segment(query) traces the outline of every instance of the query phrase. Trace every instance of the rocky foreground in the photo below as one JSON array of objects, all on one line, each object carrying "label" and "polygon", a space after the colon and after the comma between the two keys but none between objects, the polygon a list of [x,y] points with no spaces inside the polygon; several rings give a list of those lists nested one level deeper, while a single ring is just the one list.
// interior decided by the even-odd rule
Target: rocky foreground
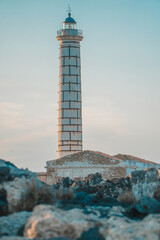
[{"label": "rocky foreground", "polygon": [[19,169],[9,162],[0,160],[0,239],[4,240],[33,239],[72,240],[70,239],[83,240],[123,240],[127,239],[142,240],[147,239],[160,240],[160,180],[157,169],[152,168],[145,171],[133,171],[130,177],[104,181],[99,173],[86,177],[84,181],[74,181],[68,178],[64,178],[55,185],[50,186],[42,182],[37,178],[36,174],[32,173],[27,170]]}]

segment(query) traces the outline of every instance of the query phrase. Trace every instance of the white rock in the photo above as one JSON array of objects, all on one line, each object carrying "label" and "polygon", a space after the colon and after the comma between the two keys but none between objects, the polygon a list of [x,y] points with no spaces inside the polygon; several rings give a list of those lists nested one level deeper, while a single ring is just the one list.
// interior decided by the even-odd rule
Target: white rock
[{"label": "white rock", "polygon": [[27,178],[23,176],[24,177],[18,178],[16,178],[12,181],[4,182],[2,185],[7,192],[7,198],[9,210],[10,213],[16,212],[19,207],[20,203],[21,205],[22,197],[25,197],[29,190],[31,189],[35,190],[36,191],[43,183],[36,177],[34,176],[30,178]]},{"label": "white rock", "polygon": [[24,236],[32,239],[34,238],[45,239],[53,237],[67,237],[72,239],[76,239],[80,237],[82,233],[82,232],[86,231],[91,228],[94,227],[98,220],[98,217],[92,214],[87,215],[82,212],[82,210],[78,209],[74,209],[66,211],[47,205],[40,205],[36,207],[35,206],[32,217],[29,219],[25,227],[25,229]]}]

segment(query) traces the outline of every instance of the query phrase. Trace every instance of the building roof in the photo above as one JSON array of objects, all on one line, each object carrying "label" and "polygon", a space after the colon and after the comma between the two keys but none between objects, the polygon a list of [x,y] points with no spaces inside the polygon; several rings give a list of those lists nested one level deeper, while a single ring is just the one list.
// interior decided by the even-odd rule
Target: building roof
[{"label": "building roof", "polygon": [[71,17],[71,13],[68,13],[68,17],[65,19],[64,23],[76,23],[76,21]]},{"label": "building roof", "polygon": [[115,166],[121,166],[125,167],[128,165],[126,161],[130,161],[157,165],[158,166],[159,164],[149,161],[136,157],[130,155],[120,154],[113,156],[101,152],[95,151],[86,150],[80,152],[65,156],[61,158],[55,160],[47,161],[47,166],[72,166],[102,166],[106,165]]},{"label": "building roof", "polygon": [[122,160],[125,161],[127,160],[132,161],[140,162],[145,163],[157,164],[159,164],[151,161],[150,161],[137,157],[131,155],[125,154],[116,154],[118,155],[114,155],[114,157],[118,157],[117,158]]},{"label": "building roof", "polygon": [[90,165],[116,165],[120,163],[122,161],[117,158],[100,152],[86,150],[84,151],[83,151],[69,155],[63,157],[55,160],[50,161],[46,162],[54,165],[64,165],[69,163],[71,164],[76,163],[79,165],[86,165],[87,167],[88,163]]}]

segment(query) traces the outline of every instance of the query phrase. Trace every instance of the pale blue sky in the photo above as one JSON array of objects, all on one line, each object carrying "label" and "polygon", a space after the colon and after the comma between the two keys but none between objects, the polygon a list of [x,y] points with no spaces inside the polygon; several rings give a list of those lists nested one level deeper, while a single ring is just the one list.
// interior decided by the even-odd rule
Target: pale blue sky
[{"label": "pale blue sky", "polygon": [[83,131],[84,149],[96,150],[111,154],[123,153],[130,154],[160,163],[160,38],[160,0],[102,0],[98,1],[80,0],[69,1],[61,0],[0,0],[0,7],[0,137],[0,158],[9,160],[20,167],[28,168],[34,171],[44,171],[45,161],[56,158],[57,142],[57,117],[58,85],[58,42],[56,38],[56,31],[60,28],[67,14],[67,7],[69,2],[72,9],[72,16],[77,22],[78,28],[83,29],[84,39],[81,45],[83,112]]}]

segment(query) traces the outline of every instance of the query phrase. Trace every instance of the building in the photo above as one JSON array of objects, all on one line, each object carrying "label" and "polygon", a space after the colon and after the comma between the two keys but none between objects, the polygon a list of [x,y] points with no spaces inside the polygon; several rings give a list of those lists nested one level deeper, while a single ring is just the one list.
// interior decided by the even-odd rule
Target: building
[{"label": "building", "polygon": [[68,16],[63,23],[63,29],[58,30],[57,35],[57,39],[60,43],[59,62],[59,93],[58,116],[58,151],[57,157],[60,158],[67,155],[81,151],[82,151],[82,110],[81,87],[81,70],[80,47],[80,43],[83,38],[81,30],[77,29],[75,20],[71,17],[71,13],[69,12]]},{"label": "building", "polygon": [[93,174],[98,172],[102,174],[103,179],[109,179],[125,177],[129,175],[132,171],[137,170],[144,170],[149,168],[153,168],[160,169],[160,164],[149,161],[136,157],[129,155],[119,154],[115,156],[112,156],[104,153],[93,151],[86,150],[81,152],[66,156],[56,160],[48,161],[47,164],[47,172],[46,181],[49,185],[55,183],[59,180],[64,177],[68,177],[72,179],[79,180],[83,179],[89,175],[89,174]]}]

